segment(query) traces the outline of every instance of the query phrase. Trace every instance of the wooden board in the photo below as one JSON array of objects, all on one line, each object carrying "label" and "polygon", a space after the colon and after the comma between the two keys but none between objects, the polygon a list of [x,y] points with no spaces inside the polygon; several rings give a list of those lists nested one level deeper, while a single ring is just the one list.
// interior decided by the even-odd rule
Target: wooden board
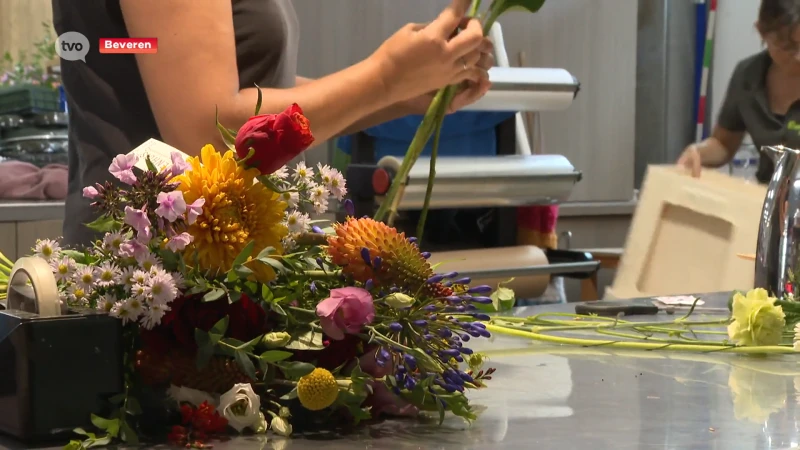
[{"label": "wooden board", "polygon": [[753,287],[754,269],[753,261],[741,258],[736,254],[751,254],[755,252],[761,211],[766,191],[765,187],[714,171],[704,171],[699,179],[692,178],[673,166],[651,166],[648,170],[638,207],[634,215],[622,258],[611,291],[616,298],[634,298],[661,295],[727,291],[737,289],[747,290]]}]

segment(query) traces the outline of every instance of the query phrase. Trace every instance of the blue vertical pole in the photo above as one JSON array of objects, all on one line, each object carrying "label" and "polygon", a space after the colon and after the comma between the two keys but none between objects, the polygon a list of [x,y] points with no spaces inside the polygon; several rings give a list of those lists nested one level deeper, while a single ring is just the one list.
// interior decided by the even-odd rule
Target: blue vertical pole
[{"label": "blue vertical pole", "polygon": [[701,87],[705,47],[706,47],[707,21],[707,4],[706,0],[695,0],[696,8],[696,46],[695,69],[695,80],[693,117],[698,117]]}]

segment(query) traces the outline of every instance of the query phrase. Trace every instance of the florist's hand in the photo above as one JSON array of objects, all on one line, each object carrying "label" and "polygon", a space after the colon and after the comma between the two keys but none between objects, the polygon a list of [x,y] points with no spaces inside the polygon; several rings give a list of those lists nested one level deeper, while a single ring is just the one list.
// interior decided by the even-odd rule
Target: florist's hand
[{"label": "florist's hand", "polygon": [[677,165],[688,170],[694,178],[700,177],[702,169],[702,159],[696,144],[691,144],[686,148],[677,161]]},{"label": "florist's hand", "polygon": [[[481,48],[481,55],[476,67],[482,70],[478,81],[466,80],[460,84],[458,92],[452,100],[447,111],[448,114],[455,112],[479,100],[487,93],[491,86],[488,75],[488,71],[494,65],[493,44],[489,38],[485,38]],[[410,114],[424,114],[428,109],[436,93],[436,91],[410,99],[404,103]]]},{"label": "florist's hand", "polygon": [[[467,80],[480,84],[486,77],[485,69],[479,66],[486,48],[481,22],[465,17],[472,0],[452,0],[450,5],[435,20],[428,24],[408,24],[384,42],[369,59],[377,63],[388,94],[393,102],[399,102],[411,99],[452,84],[457,84]],[[466,95],[475,97],[475,93]]]}]

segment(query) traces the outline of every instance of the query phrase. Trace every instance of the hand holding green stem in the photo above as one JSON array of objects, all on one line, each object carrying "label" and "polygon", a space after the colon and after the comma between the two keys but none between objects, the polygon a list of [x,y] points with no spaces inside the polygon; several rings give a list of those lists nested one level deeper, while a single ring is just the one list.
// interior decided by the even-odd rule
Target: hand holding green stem
[{"label": "hand holding green stem", "polygon": [[[436,135],[432,146],[430,166],[425,198],[416,235],[421,244],[425,222],[430,203],[435,175],[435,167],[442,124],[448,108],[458,89],[458,85],[450,85],[438,91],[418,128],[401,165],[384,200],[375,215],[375,220],[384,221],[391,225],[394,220],[405,189],[410,171],[419,158],[431,136]],[[483,24],[483,34],[487,36],[493,25],[502,14],[511,9],[520,9],[535,13],[541,8],[546,0],[493,0],[486,11],[479,13],[481,0],[474,0],[468,16],[479,19]]]}]

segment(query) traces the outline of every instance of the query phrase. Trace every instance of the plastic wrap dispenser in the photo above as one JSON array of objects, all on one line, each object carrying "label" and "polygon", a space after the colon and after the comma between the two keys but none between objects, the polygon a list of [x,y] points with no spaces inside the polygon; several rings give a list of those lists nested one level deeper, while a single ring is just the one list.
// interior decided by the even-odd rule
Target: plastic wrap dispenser
[{"label": "plastic wrap dispenser", "polygon": [[[581,175],[563,155],[508,155],[481,157],[441,157],[437,159],[436,179],[431,198],[431,208],[509,207],[542,204],[553,204],[565,201],[571,193],[575,183],[580,180]],[[430,158],[421,157],[411,170],[399,210],[421,209],[424,202],[428,178]],[[378,203],[388,190],[394,175],[402,163],[402,157],[384,157],[378,163],[372,178],[372,190]]]},{"label": "plastic wrap dispenser", "polygon": [[123,391],[123,353],[121,321],[98,311],[67,309],[60,305],[55,279],[47,262],[40,258],[26,257],[18,260],[14,266],[9,281],[7,309],[0,309],[0,432],[27,443],[64,439],[77,427],[89,427],[91,414],[103,413],[110,397]]}]

